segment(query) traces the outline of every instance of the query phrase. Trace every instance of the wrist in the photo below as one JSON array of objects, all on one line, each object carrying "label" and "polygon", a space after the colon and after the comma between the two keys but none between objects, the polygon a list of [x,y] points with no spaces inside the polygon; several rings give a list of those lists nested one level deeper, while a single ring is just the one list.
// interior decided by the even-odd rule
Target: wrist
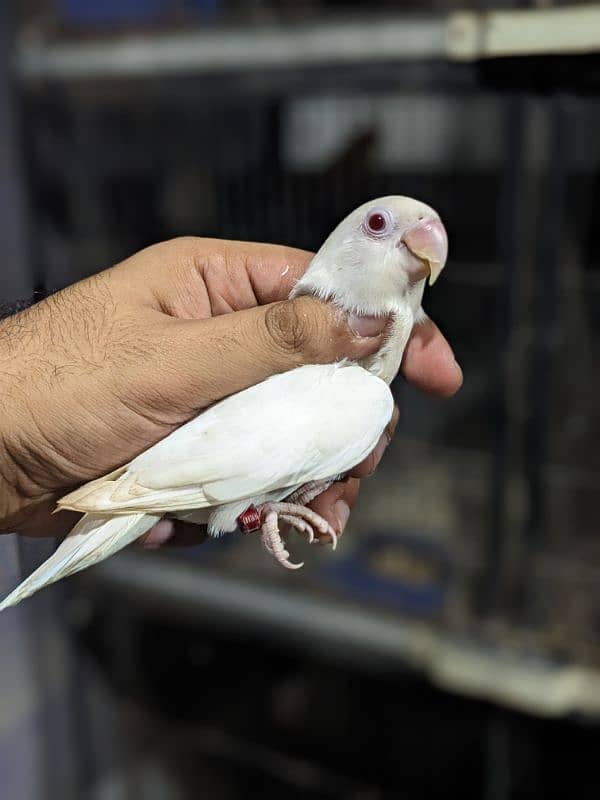
[{"label": "wrist", "polygon": [[27,478],[22,473],[11,457],[2,440],[0,431],[0,534],[15,532],[30,535],[36,535],[35,526],[31,523],[42,506],[50,508],[54,505],[52,493],[40,489],[33,490]]},{"label": "wrist", "polygon": [[0,533],[15,531],[27,515],[27,509],[32,501],[32,496],[28,496],[23,490],[23,480],[10,445],[11,429],[14,433],[14,396],[19,377],[13,375],[11,365],[18,356],[10,348],[11,335],[10,320],[3,320],[0,327],[0,521]]},{"label": "wrist", "polygon": [[16,471],[0,440],[0,534],[16,530],[23,520],[26,512],[27,502],[20,494],[15,485]]}]

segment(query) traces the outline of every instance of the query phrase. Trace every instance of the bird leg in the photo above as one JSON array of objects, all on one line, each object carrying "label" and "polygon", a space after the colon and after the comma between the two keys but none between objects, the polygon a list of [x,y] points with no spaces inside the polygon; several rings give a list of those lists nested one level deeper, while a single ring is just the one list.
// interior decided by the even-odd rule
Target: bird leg
[{"label": "bird leg", "polygon": [[279,515],[279,520],[285,522],[289,525],[297,530],[301,535],[306,535],[308,543],[311,544],[315,541],[314,529],[308,522],[297,516],[283,513]]},{"label": "bird leg", "polygon": [[278,520],[278,513],[274,509],[266,512],[265,518],[261,528],[260,538],[262,543],[265,548],[275,559],[279,563],[283,566],[289,569],[298,569],[303,566],[303,562],[296,564],[289,561],[289,553],[285,548],[284,544],[279,531]]},{"label": "bird leg", "polygon": [[258,508],[251,506],[238,517],[238,527],[244,533],[260,530],[260,539],[266,550],[283,566],[289,569],[296,569],[302,567],[303,563],[295,564],[289,561],[289,553],[285,548],[279,529],[279,520],[286,522],[302,533],[307,534],[309,542],[315,541],[314,531],[330,537],[334,550],[337,544],[337,536],[331,525],[317,513],[306,507],[298,504],[285,502],[270,502],[262,505]]},{"label": "bird leg", "polygon": [[[312,481],[305,484],[286,498],[286,502],[303,506],[308,505],[311,501],[324,492],[332,485],[334,481]],[[304,521],[297,517],[294,518],[288,515],[282,515],[281,519],[293,527],[301,533],[306,533],[309,544],[314,542],[321,543],[321,537],[315,537],[313,528]]]},{"label": "bird leg", "polygon": [[305,484],[286,498],[286,502],[302,505],[306,505],[332,485],[333,481],[313,481]]}]

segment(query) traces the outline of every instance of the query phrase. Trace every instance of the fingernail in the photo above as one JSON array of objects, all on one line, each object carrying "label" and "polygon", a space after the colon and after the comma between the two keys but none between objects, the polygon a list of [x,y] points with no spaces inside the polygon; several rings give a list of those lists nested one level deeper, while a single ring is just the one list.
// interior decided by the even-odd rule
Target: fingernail
[{"label": "fingernail", "polygon": [[170,519],[161,519],[142,539],[141,545],[146,549],[157,549],[171,538],[174,532],[174,521]]},{"label": "fingernail", "polygon": [[355,335],[362,338],[375,337],[382,334],[388,322],[388,317],[363,316],[351,314],[348,321],[350,327]]},{"label": "fingernail", "polygon": [[344,530],[350,514],[350,508],[344,500],[339,499],[334,503],[333,510],[338,523],[337,531],[340,535]]}]

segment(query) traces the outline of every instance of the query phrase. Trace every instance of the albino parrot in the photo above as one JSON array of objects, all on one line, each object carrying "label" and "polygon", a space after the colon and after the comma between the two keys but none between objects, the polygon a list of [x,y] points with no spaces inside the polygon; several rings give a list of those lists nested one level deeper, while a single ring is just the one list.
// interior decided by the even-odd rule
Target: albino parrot
[{"label": "albino parrot", "polygon": [[343,361],[328,365],[307,365],[271,377],[212,406],[122,467],[75,490],[58,501],[58,509],[70,509],[85,513],[53,555],[0,604],[0,610],[15,604],[42,587],[104,559],[139,538],[164,516],[207,525],[209,534],[216,537],[235,530],[256,531],[268,552],[287,569],[303,566],[291,563],[278,529],[282,522],[313,540],[327,535],[335,548],[336,534],[328,523],[306,505],[371,453],[393,414],[393,399],[389,385],[400,367],[403,351],[414,325],[424,318],[421,303],[426,277],[433,283],[447,262],[447,234],[436,212],[419,201],[401,196],[389,196],[366,203],[347,216],[329,236],[290,295],[313,295],[332,302],[345,311],[365,315],[390,317],[389,335],[378,352],[361,363]]}]

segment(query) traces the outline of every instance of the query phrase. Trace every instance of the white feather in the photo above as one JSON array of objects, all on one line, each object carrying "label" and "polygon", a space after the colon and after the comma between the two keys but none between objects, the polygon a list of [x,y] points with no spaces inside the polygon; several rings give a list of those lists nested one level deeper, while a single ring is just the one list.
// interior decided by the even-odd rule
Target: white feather
[{"label": "white feather", "polygon": [[111,517],[100,515],[85,515],[76,525],[50,558],[49,558],[10,594],[5,599],[0,605],[0,611],[18,603],[43,587],[90,566],[120,550],[140,537],[159,520],[160,516],[141,514],[134,514],[125,516]]},{"label": "white feather", "polygon": [[357,365],[309,365],[275,376],[218,403],[140,455],[115,477],[95,481],[89,493],[78,491],[60,500],[60,506],[74,510],[117,513],[142,512],[164,513],[217,506],[291,487],[343,473],[361,461],[373,448],[391,417],[394,402],[387,384]]}]

